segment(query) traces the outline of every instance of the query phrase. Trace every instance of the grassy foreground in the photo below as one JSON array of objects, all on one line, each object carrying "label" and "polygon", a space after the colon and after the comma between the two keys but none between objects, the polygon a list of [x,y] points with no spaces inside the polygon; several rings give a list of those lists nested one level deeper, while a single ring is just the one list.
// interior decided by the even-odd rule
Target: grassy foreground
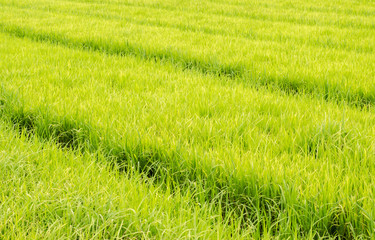
[{"label": "grassy foreground", "polygon": [[20,133],[9,127],[9,123],[1,122],[0,127],[0,168],[1,172],[0,181],[1,187],[0,202],[0,239],[109,239],[121,238],[128,239],[225,239],[233,237],[239,239],[247,236],[244,232],[240,235],[235,220],[228,226],[228,219],[224,219],[214,211],[214,206],[203,202],[198,204],[190,201],[190,195],[185,193],[162,191],[160,186],[151,184],[135,172],[129,171],[125,174],[109,166],[108,162],[101,152],[80,154],[74,151],[59,148],[51,141],[41,141],[35,137],[27,137],[27,132]]},{"label": "grassy foreground", "polygon": [[[34,171],[23,178],[15,170],[3,179],[12,178],[34,187],[36,177],[58,189],[66,175],[61,172],[68,168],[74,183],[64,193],[72,197],[72,201],[62,202],[63,194],[50,199],[48,215],[44,206],[35,209],[33,204],[19,208],[24,196],[31,196],[31,201],[43,203],[45,199],[39,197],[46,189],[30,192],[27,188],[17,194],[8,194],[0,210],[20,209],[19,215],[9,221],[17,231],[10,230],[7,220],[0,228],[5,238],[39,236],[75,238],[195,238],[199,239],[256,238],[373,238],[375,233],[374,208],[375,139],[373,41],[373,6],[364,2],[353,9],[345,2],[319,7],[305,3],[289,4],[231,1],[219,3],[206,2],[176,6],[172,2],[90,1],[1,1],[0,36],[1,120],[15,126],[13,131],[3,126],[4,156],[15,156],[14,165],[35,157],[43,161],[40,167],[32,165]],[[236,26],[212,23],[233,20]],[[88,202],[77,200],[75,193],[81,193]],[[8,139],[12,139],[14,148],[8,151]],[[22,211],[34,218],[24,220]],[[241,30],[251,26],[253,33]],[[69,213],[79,211],[78,218]],[[12,160],[4,157],[4,164]],[[263,15],[256,12],[267,9]],[[249,10],[249,4],[257,10]]]}]

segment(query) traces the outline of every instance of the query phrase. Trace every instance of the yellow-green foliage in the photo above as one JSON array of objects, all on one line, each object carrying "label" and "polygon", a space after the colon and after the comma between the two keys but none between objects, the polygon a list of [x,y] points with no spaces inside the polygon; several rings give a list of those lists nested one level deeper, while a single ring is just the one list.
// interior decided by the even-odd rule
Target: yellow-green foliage
[{"label": "yellow-green foliage", "polygon": [[[62,220],[52,210],[66,207],[59,197],[51,198],[51,213],[18,222],[18,218],[11,218],[10,223],[17,226],[16,236],[27,237],[28,228],[23,221],[29,221],[36,225],[32,235],[36,238],[48,232],[51,236],[113,238],[205,238],[312,238],[329,237],[352,238],[372,238],[375,232],[374,209],[375,139],[374,88],[375,4],[365,1],[359,2],[353,7],[350,1],[325,2],[273,1],[123,1],[78,0],[8,1],[0,0],[0,44],[1,116],[6,125],[12,124],[15,131],[21,131],[21,140],[12,136],[17,145],[31,145],[22,152],[32,154],[34,146],[50,149],[53,153],[42,159],[47,167],[65,156],[74,156],[76,163],[70,162],[77,185],[85,165],[90,165],[90,178],[102,183],[89,183],[83,197],[93,200],[102,193],[101,184],[119,200],[112,203],[117,212],[125,211],[131,220],[114,217],[114,225],[106,225],[111,218],[96,220],[95,227],[90,226],[91,213],[101,217],[106,195],[83,218],[70,223],[70,213],[62,211]],[[126,212],[123,201],[135,202],[117,190],[126,179],[135,189],[139,184],[147,201],[142,206],[142,216],[136,219],[133,212]],[[48,173],[35,170],[29,176],[41,174],[46,184],[60,185]],[[36,183],[14,171],[9,176],[32,186]],[[36,214],[37,208],[23,207],[13,214]],[[0,205],[0,211],[17,208],[17,202]],[[6,237],[10,236],[8,224],[0,225],[0,232]],[[87,211],[74,201],[68,211]],[[74,195],[82,186],[74,185],[65,193]],[[158,208],[158,201],[164,197],[174,199]],[[39,192],[30,192],[23,192],[37,202]],[[10,194],[8,200],[19,199],[19,195]],[[27,133],[32,140],[28,142],[23,136]],[[15,164],[24,159],[16,157]]]}]

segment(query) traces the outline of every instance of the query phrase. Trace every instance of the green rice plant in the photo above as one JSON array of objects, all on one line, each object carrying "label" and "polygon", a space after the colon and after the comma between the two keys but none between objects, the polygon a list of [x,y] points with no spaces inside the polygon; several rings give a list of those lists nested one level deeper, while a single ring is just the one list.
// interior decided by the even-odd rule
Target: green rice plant
[{"label": "green rice plant", "polygon": [[108,160],[114,160],[119,168],[134,169],[143,173],[162,186],[163,191],[178,189],[194,191],[192,198],[199,203],[216,204],[226,217],[234,213],[243,217],[230,219],[246,230],[253,229],[253,237],[267,236],[292,237],[371,237],[374,228],[373,213],[373,156],[374,122],[373,109],[359,109],[342,104],[337,104],[303,95],[291,96],[264,88],[254,89],[245,84],[226,78],[194,71],[179,71],[173,63],[149,60],[139,57],[106,55],[99,51],[89,51],[82,49],[68,49],[62,46],[1,35],[0,52],[3,60],[0,66],[3,91],[3,118],[22,125],[25,119],[32,119],[31,127],[36,135],[44,139],[55,139],[61,146],[93,152],[101,150]]},{"label": "green rice plant", "polygon": [[374,14],[372,3],[366,2],[353,6],[348,2],[325,4],[330,11],[321,9],[322,2],[306,3],[297,1],[293,4],[273,2],[267,3],[258,2],[246,3],[214,3],[203,1],[194,4],[186,3],[176,7],[173,1],[165,2],[146,1],[142,2],[124,1],[52,1],[39,1],[3,2],[1,28],[3,32],[42,41],[49,41],[72,47],[82,47],[112,54],[127,55],[135,55],[145,58],[171,62],[183,68],[193,68],[206,73],[229,76],[254,85],[270,85],[288,92],[306,93],[336,101],[344,100],[354,105],[365,106],[374,102],[373,71],[373,47],[375,34],[373,30]]},{"label": "green rice plant", "polygon": [[[5,239],[136,239],[224,239],[228,238],[243,239],[248,238],[253,229],[239,231],[238,223],[234,221],[227,225],[230,217],[224,218],[216,212],[217,207],[205,202],[192,201],[189,192],[181,192],[175,189],[173,193],[166,190],[162,190],[160,185],[151,184],[141,175],[134,171],[120,172],[109,165],[106,158],[101,151],[80,153],[67,149],[62,149],[50,141],[46,141],[36,136],[29,136],[26,128],[21,133],[9,126],[9,122],[2,121],[0,125],[0,181],[1,185],[0,198],[0,238]],[[231,216],[238,219],[242,216]]]}]

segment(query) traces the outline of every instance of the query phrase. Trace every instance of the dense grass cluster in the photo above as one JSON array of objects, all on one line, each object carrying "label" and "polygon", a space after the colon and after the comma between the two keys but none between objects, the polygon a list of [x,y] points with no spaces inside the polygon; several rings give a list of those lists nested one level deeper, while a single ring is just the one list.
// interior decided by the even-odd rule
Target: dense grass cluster
[{"label": "dense grass cluster", "polygon": [[106,238],[165,239],[324,238],[375,238],[375,182],[372,177],[375,173],[375,60],[375,4],[365,1],[358,2],[354,8],[350,1],[331,2],[273,1],[170,1],[32,0],[10,1],[0,0],[0,100],[1,108],[0,147],[2,175],[0,235],[5,238]]}]

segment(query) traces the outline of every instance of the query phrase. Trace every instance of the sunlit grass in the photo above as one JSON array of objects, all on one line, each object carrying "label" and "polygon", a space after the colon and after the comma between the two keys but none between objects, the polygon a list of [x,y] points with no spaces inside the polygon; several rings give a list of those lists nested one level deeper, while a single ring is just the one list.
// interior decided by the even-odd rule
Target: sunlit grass
[{"label": "sunlit grass", "polygon": [[[187,68],[195,68],[203,72],[209,72],[225,75],[236,76],[246,82],[264,85],[274,85],[286,91],[307,92],[327,98],[342,100],[361,105],[374,102],[374,56],[373,51],[375,39],[372,10],[362,13],[360,5],[356,16],[348,18],[345,12],[334,13],[311,10],[296,11],[287,6],[267,7],[260,5],[251,6],[239,5],[232,16],[226,16],[226,5],[220,6],[223,10],[212,16],[208,13],[211,5],[207,3],[187,5],[188,11],[167,8],[161,13],[153,13],[160,10],[158,4],[140,8],[134,3],[113,5],[108,3],[100,3],[92,8],[92,3],[60,2],[56,5],[48,1],[36,4],[31,1],[25,1],[24,5],[20,4],[7,4],[2,7],[2,18],[1,22],[3,31],[45,41],[50,41],[69,46],[81,46],[111,53],[142,56],[146,58],[165,59]],[[257,16],[253,18],[239,17],[240,13],[246,13],[250,10],[258,12],[264,12],[277,18]],[[285,17],[277,17],[277,9],[282,9]],[[192,10],[196,8],[201,9],[197,16]],[[343,9],[350,9],[350,6],[342,4]],[[365,18],[358,21],[357,14]],[[318,19],[327,19],[323,24]],[[309,16],[310,11],[316,15]],[[307,24],[302,21],[307,18]]]},{"label": "sunlit grass", "polygon": [[[3,88],[17,94],[24,113],[31,112],[35,117],[37,131],[43,136],[53,134],[57,126],[78,131],[77,135],[67,134],[67,138],[77,139],[79,145],[88,141],[88,148],[106,147],[109,152],[123,152],[125,158],[136,164],[155,166],[164,180],[168,174],[178,176],[174,180],[186,186],[186,180],[196,181],[203,177],[209,180],[204,187],[206,191],[219,194],[221,190],[214,190],[219,186],[230,187],[237,197],[244,194],[260,204],[264,204],[262,197],[273,199],[276,208],[274,214],[279,215],[279,228],[288,223],[288,218],[300,223],[306,232],[310,227],[323,230],[336,214],[348,216],[340,221],[358,225],[358,230],[364,225],[356,220],[367,221],[363,215],[372,210],[373,198],[372,187],[374,126],[372,112],[328,103],[303,96],[291,97],[268,92],[264,89],[255,90],[246,86],[189,71],[181,72],[171,64],[144,62],[138,58],[106,56],[102,54],[64,48],[11,38],[3,37],[2,53],[3,59]],[[25,116],[19,114],[10,118],[17,122]],[[263,218],[271,227],[274,216]],[[73,123],[57,120],[55,116],[62,116]],[[289,234],[296,230],[294,226],[290,229],[282,227]],[[16,104],[9,114],[19,111]],[[346,206],[342,213],[338,206]],[[261,222],[257,226],[260,231]]]},{"label": "sunlit grass", "polygon": [[[67,217],[56,223],[50,223],[57,215],[42,215],[46,225],[37,225],[34,238],[53,230],[52,236],[114,238],[118,237],[153,238],[191,238],[218,239],[250,237],[309,238],[331,237],[352,238],[373,238],[375,229],[374,192],[375,151],[374,80],[373,29],[374,7],[364,2],[352,7],[349,2],[317,4],[307,3],[223,1],[175,4],[171,1],[35,1],[20,1],[0,1],[0,38],[1,118],[21,133],[20,138],[9,130],[4,130],[15,143],[15,149],[23,149],[23,144],[31,147],[22,152],[40,154],[37,147],[50,151],[44,165],[54,164],[55,159],[74,158],[79,164],[68,162],[61,169],[71,166],[79,177],[87,164],[91,175],[85,179],[79,178],[75,182],[103,181],[93,185],[89,197],[92,201],[104,188],[119,198],[113,205],[120,212],[123,201],[146,201],[142,218],[151,224],[134,223],[134,212],[125,213],[131,220],[126,227],[119,227],[120,219],[108,228],[104,220],[91,227],[87,215],[74,221],[83,231],[67,229]],[[117,189],[125,180],[144,189],[135,200]],[[12,222],[17,230],[14,236],[26,237],[27,228]],[[60,175],[47,177],[47,172],[32,175],[45,174],[44,182],[54,181],[58,186]],[[34,214],[37,210],[28,206],[20,210],[19,214],[30,212]],[[50,209],[62,207],[56,198],[52,198]],[[155,213],[159,200],[170,199]],[[106,204],[102,200],[95,204],[95,210]],[[35,184],[30,179],[24,178],[25,184]],[[71,210],[80,209],[81,205],[72,205]],[[8,176],[20,178],[16,171]],[[87,214],[102,214],[90,209]],[[181,225],[173,226],[173,221],[179,221]],[[32,140],[25,139],[26,132]]]},{"label": "sunlit grass", "polygon": [[240,236],[236,222],[227,223],[228,219],[223,218],[214,211],[216,207],[204,202],[192,202],[188,193],[161,191],[159,186],[151,184],[135,172],[131,171],[124,173],[110,167],[107,160],[100,152],[80,154],[66,149],[62,150],[51,142],[39,141],[36,137],[29,138],[9,128],[7,123],[2,122],[0,128],[0,181],[1,185],[0,224],[0,238],[5,239],[116,239],[188,239],[195,238],[214,239],[218,238],[222,239],[234,237],[240,239],[246,237],[245,231]]}]

